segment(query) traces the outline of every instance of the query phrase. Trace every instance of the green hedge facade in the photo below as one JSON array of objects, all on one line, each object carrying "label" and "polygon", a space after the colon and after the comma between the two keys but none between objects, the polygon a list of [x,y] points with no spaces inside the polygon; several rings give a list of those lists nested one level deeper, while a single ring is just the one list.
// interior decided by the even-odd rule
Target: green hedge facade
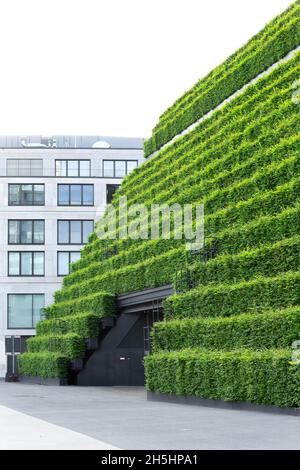
[{"label": "green hedge facade", "polygon": [[[178,291],[164,302],[165,320],[154,327],[152,334],[152,352],[145,360],[147,387],[151,390],[163,393],[288,406],[300,406],[299,367],[291,362],[293,341],[300,339],[300,130],[299,107],[293,101],[294,84],[300,77],[300,51],[274,68],[180,138],[163,149],[125,178],[112,200],[118,214],[120,197],[126,195],[129,204],[144,203],[149,209],[152,204],[203,203],[205,210],[205,253],[216,247],[214,258],[205,260],[204,251],[191,259],[186,250],[184,240],[103,240],[92,234],[78,261],[72,265],[71,274],[65,277],[62,288],[55,294],[55,303],[45,309],[45,318],[37,326],[37,336],[28,341],[28,352],[19,359],[22,374],[62,378],[68,375],[70,360],[84,357],[86,339],[97,338],[101,330],[101,318],[116,315],[116,299],[117,295],[173,283]],[[300,1],[297,1],[229,59],[199,82],[164,113],[146,145],[146,155],[158,149],[175,135],[200,118],[300,44]]]},{"label": "green hedge facade", "polygon": [[145,142],[145,155],[148,156],[204,115],[269,67],[282,58],[299,45],[300,39],[299,27],[300,11],[300,4],[297,0],[289,9],[270,23],[259,33],[221,65],[215,69],[181,97],[161,116],[159,122],[154,129],[152,137]]}]

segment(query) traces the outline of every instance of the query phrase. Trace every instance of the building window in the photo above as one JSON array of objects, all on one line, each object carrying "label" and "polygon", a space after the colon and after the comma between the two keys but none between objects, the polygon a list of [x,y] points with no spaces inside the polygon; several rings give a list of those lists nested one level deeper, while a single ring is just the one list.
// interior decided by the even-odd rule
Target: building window
[{"label": "building window", "polygon": [[89,235],[93,232],[94,226],[94,220],[58,220],[58,244],[87,244]]},{"label": "building window", "polygon": [[45,244],[45,224],[44,220],[8,220],[8,244]]},{"label": "building window", "polygon": [[11,329],[21,328],[27,329],[27,328],[31,329],[35,327],[37,323],[42,317],[42,310],[44,307],[44,294],[8,294],[8,328]]},{"label": "building window", "polygon": [[119,187],[121,185],[115,185],[110,184],[106,185],[106,203],[109,204],[112,202],[113,196],[116,191]]},{"label": "building window", "polygon": [[114,178],[122,178],[129,174],[133,169],[137,168],[138,164],[138,160],[103,160],[103,177]]},{"label": "building window", "polygon": [[44,252],[30,252],[32,251],[20,252],[15,251],[13,252],[8,252],[8,276],[44,276],[44,261],[45,257]]},{"label": "building window", "polygon": [[94,206],[94,185],[86,184],[88,185],[82,184],[58,184],[58,205],[69,206],[69,205],[78,206]]},{"label": "building window", "polygon": [[57,263],[58,261],[58,267],[57,272],[58,276],[64,276],[69,274],[70,272],[70,265],[80,259],[80,252],[74,252],[76,251],[70,252],[64,252],[60,251],[62,252],[58,252],[58,258]]},{"label": "building window", "polygon": [[45,191],[44,184],[8,184],[8,205],[45,205]]},{"label": "building window", "polygon": [[91,175],[90,168],[90,160],[56,160],[55,164],[56,166],[56,177],[88,177]]},{"label": "building window", "polygon": [[7,159],[7,176],[43,176],[43,159]]}]

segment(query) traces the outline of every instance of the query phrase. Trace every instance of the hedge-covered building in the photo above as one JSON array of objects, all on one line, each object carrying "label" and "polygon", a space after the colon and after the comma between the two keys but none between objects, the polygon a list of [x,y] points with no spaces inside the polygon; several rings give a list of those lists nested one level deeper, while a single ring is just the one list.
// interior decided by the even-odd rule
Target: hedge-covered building
[{"label": "hedge-covered building", "polygon": [[55,303],[46,309],[45,318],[37,326],[37,336],[28,340],[28,352],[20,357],[20,367],[23,375],[50,377],[67,377],[71,359],[85,357],[87,338],[98,338],[101,318],[117,315],[116,298],[121,294],[172,284],[181,275],[180,290],[167,298],[164,304],[164,321],[156,324],[152,332],[152,351],[145,359],[146,383],[148,389],[166,394],[188,395],[217,399],[272,404],[279,406],[300,406],[300,368],[292,360],[292,343],[300,338],[300,112],[297,83],[300,78],[300,4],[298,0],[228,59],[177,100],[161,117],[145,147],[147,161],[126,178],[113,199],[113,203],[117,209],[120,196],[127,195],[128,204],[143,203],[148,207],[156,203],[203,203],[205,208],[205,254],[216,244],[214,256],[196,256],[188,260],[184,240],[100,240],[94,233],[82,251],[81,259],[72,266],[72,273],[64,278],[63,288],[55,294]]}]

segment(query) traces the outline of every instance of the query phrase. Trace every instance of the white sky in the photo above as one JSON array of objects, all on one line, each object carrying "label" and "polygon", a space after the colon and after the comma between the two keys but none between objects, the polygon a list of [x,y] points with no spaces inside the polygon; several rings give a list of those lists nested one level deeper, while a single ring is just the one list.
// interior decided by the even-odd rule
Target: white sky
[{"label": "white sky", "polygon": [[271,19],[290,4],[292,0],[0,0],[0,42],[1,46],[0,63],[0,134],[93,134],[148,137],[160,114],[189,87],[243,44]]}]

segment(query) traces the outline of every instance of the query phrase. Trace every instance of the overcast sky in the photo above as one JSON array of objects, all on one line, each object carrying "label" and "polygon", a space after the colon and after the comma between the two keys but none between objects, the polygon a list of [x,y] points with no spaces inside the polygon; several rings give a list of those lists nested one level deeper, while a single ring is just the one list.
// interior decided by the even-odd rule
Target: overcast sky
[{"label": "overcast sky", "polygon": [[187,89],[260,30],[266,23],[290,4],[291,0],[0,0],[0,15],[1,19],[0,36],[1,51],[0,84],[0,134],[93,134],[148,137],[160,114]]}]

